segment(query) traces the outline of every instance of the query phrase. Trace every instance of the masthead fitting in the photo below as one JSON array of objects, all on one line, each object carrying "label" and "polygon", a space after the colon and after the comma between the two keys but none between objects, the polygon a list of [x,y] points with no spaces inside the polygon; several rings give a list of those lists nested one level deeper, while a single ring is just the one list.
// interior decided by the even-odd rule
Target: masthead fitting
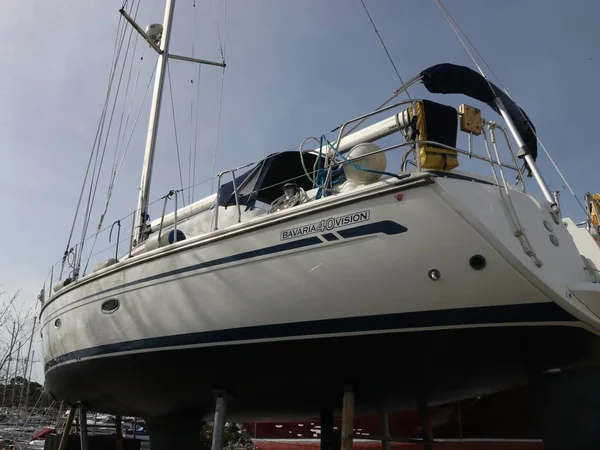
[{"label": "masthead fitting", "polygon": [[147,26],[145,31],[149,38],[155,45],[159,45],[162,37],[163,28],[163,24],[154,23]]}]

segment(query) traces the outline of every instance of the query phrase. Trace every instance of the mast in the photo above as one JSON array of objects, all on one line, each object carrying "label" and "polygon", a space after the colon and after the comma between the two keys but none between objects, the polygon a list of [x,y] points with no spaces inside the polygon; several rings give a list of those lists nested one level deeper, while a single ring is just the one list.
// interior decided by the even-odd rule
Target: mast
[{"label": "mast", "polygon": [[135,238],[135,244],[139,243],[144,240],[144,230],[147,220],[147,211],[156,143],[164,81],[167,68],[168,58],[168,51],[175,0],[167,0],[166,3],[162,34],[160,45],[160,51],[157,62],[157,68],[153,93],[146,144],[141,177],[137,211],[134,228]]},{"label": "mast", "polygon": [[12,357],[13,347],[15,344],[15,327],[17,323],[13,322],[13,326],[11,334],[11,341],[8,354],[7,363],[6,375],[3,392],[1,406],[4,407],[5,403],[6,394],[8,383],[10,380],[10,369]]},{"label": "mast", "polygon": [[25,360],[25,366],[23,372],[23,382],[21,388],[19,399],[18,408],[18,415],[20,412],[25,385],[25,381],[28,385],[30,381],[27,377],[28,370],[30,363],[31,365],[30,359],[33,339],[36,326],[37,317],[34,317],[33,322],[33,326],[30,337],[28,347],[27,356]]},{"label": "mast", "polygon": [[141,177],[138,204],[135,216],[133,236],[134,240],[134,247],[146,239],[145,230],[148,225],[148,217],[147,213],[157,135],[165,76],[169,58],[199,64],[222,67],[226,66],[224,61],[218,62],[172,54],[168,52],[175,0],[166,0],[165,10],[160,45],[157,46],[155,39],[144,31],[122,7],[119,11],[123,16],[158,54],[157,67],[148,127],[147,137]]},{"label": "mast", "polygon": [[11,401],[10,405],[11,409],[14,405],[15,389],[16,380],[18,375],[18,371],[20,359],[20,351],[21,347],[17,347],[17,354],[15,370],[11,385]]},{"label": "mast", "polygon": [[31,361],[29,365],[29,374],[27,378],[28,382],[27,383],[26,393],[24,409],[27,411],[28,404],[29,392],[31,382],[33,363],[32,363],[35,359],[35,350],[33,350]]}]

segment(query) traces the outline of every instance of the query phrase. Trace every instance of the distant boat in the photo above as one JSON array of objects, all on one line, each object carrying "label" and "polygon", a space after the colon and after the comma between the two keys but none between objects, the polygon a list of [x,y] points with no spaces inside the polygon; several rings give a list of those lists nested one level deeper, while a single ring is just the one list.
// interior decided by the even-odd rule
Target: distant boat
[{"label": "distant boat", "polygon": [[49,427],[44,427],[43,429],[35,433],[30,439],[29,446],[41,447],[44,448],[45,444],[45,439],[48,434],[54,433],[57,431],[53,428]]}]

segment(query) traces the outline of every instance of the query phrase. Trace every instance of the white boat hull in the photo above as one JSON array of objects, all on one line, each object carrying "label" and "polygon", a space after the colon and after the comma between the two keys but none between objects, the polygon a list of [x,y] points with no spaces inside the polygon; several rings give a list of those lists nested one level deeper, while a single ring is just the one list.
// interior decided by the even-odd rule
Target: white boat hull
[{"label": "white boat hull", "polygon": [[[318,401],[334,402],[346,381],[359,387],[366,409],[384,403],[407,406],[414,401],[415,383],[428,373],[432,402],[477,395],[526,382],[529,375],[558,366],[563,367],[589,356],[599,328],[598,318],[573,295],[569,296],[568,283],[591,285],[574,242],[563,225],[554,225],[560,246],[551,243],[542,221],[551,218],[531,196],[514,191],[513,201],[542,266],[538,268],[523,250],[506,219],[497,186],[487,183],[416,175],[410,179],[339,198],[324,199],[321,206],[307,205],[197,239],[192,239],[126,261],[85,278],[55,295],[45,306],[42,316],[47,388],[60,400],[87,402],[95,410],[147,417],[209,414],[213,407],[211,388],[227,389],[236,398],[229,410],[240,417],[320,410]],[[407,367],[402,375],[384,370],[396,359]],[[483,270],[474,270],[468,262],[475,255],[486,258]],[[102,312],[102,303],[115,298],[120,304],[113,313]],[[428,277],[432,268],[440,272],[438,281]]]}]

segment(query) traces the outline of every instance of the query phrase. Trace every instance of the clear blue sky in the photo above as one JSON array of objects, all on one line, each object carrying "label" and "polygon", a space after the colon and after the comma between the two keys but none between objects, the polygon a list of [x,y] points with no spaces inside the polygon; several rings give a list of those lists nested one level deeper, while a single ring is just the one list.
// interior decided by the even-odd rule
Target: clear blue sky
[{"label": "clear blue sky", "polygon": [[[61,258],[104,98],[121,0],[5,2],[0,19],[0,202],[4,214],[0,224],[0,281],[7,291],[22,290],[22,301],[33,302],[52,263]],[[225,86],[221,121],[217,169],[229,168],[296,144],[309,135],[319,135],[347,119],[371,110],[388,97],[400,85],[358,0],[228,0],[227,5]],[[527,111],[542,139],[580,198],[587,191],[598,192],[595,133],[600,115],[600,98],[596,80],[600,65],[598,20],[600,3],[592,1],[527,0],[494,2],[446,0],[445,4],[493,68],[516,101]],[[369,0],[365,1],[402,75],[406,80],[424,68],[442,62],[473,65],[432,0]],[[195,33],[193,0],[177,0],[172,52],[189,55],[194,36],[196,57],[220,59],[212,0],[196,0]],[[197,181],[211,176],[221,69],[202,68]],[[147,118],[147,102],[134,136],[104,225],[135,209]],[[165,96],[152,193],[154,199],[179,186],[169,92]],[[175,60],[171,64],[180,149],[185,163],[190,142],[190,76],[195,67]],[[142,2],[138,23],[162,22],[162,1]],[[155,55],[147,50],[136,99],[146,86]],[[553,189],[563,186],[543,154],[539,163]],[[566,213],[581,221],[584,216],[565,191]],[[215,0],[221,36],[226,34],[222,0]],[[95,202],[101,207],[105,201],[107,175],[106,171]],[[111,165],[114,147],[108,146],[106,169]],[[455,104],[454,96],[437,97],[438,101]],[[426,96],[421,85],[412,91],[413,96]],[[97,208],[90,227],[96,227],[99,212]],[[108,246],[105,236],[96,249]],[[483,109],[487,117],[494,120],[494,114]],[[138,54],[145,45],[138,39]],[[184,163],[184,185],[188,182]]]}]

